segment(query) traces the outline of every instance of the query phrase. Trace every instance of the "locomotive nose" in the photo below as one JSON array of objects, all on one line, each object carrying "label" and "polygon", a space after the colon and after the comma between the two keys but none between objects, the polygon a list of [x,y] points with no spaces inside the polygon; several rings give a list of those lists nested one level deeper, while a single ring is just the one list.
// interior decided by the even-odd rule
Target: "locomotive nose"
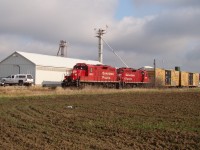
[{"label": "locomotive nose", "polygon": [[73,70],[72,73],[72,80],[77,80],[80,74],[80,70]]},{"label": "locomotive nose", "polygon": [[73,70],[72,74],[73,72],[74,74],[77,73],[77,70]]}]

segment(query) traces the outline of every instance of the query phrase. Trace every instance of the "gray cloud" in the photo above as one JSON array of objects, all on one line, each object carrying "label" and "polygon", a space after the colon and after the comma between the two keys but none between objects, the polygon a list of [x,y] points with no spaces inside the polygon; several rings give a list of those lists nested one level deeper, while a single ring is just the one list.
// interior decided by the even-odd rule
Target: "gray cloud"
[{"label": "gray cloud", "polygon": [[188,36],[186,37],[192,36],[190,37],[196,36],[200,36],[200,27],[199,29],[200,24],[200,20],[198,19],[200,16],[200,9],[195,9],[189,8],[187,9],[182,9],[163,13],[148,22],[145,28],[146,32],[153,35],[154,34],[162,36],[178,37],[183,36]]},{"label": "gray cloud", "polygon": [[[192,40],[192,38],[200,38],[200,20],[197,18],[200,18],[200,9],[182,9],[180,10],[170,11],[154,16],[148,18],[144,18],[139,20],[131,17],[128,20],[130,21],[122,20],[122,22],[124,31],[117,32],[116,35],[118,34],[120,36],[116,36],[114,43],[121,49],[124,48],[128,50],[133,51],[140,53],[152,53],[156,54],[161,53],[166,53],[183,50],[185,46],[187,46]],[[121,39],[123,39],[123,46],[122,43]],[[128,26],[131,29],[127,29]]]},{"label": "gray cloud", "polygon": [[87,0],[83,1],[77,0],[63,1],[65,0],[56,1],[58,0],[45,0],[41,2],[40,0],[33,1],[27,0],[11,1],[7,1],[1,0],[0,11],[1,22],[0,27],[0,33],[7,33],[19,35],[24,36],[30,36],[35,39],[40,40],[47,40],[51,42],[56,40],[60,38],[69,38],[79,42],[86,37],[88,37],[92,32],[93,28],[99,24],[106,23],[110,18],[114,12],[115,5],[115,0],[110,0],[109,2],[97,0],[98,1]]},{"label": "gray cloud", "polygon": [[83,57],[81,54],[87,51],[98,42],[95,37],[95,33],[94,28],[98,28],[104,26],[112,20],[117,2],[116,0],[99,0],[95,1],[91,0],[86,0],[82,1],[78,0],[67,0],[69,1],[61,0],[45,0],[41,2],[40,0],[31,1],[29,0],[20,0],[16,1],[6,0],[0,0],[0,15],[1,19],[0,24],[0,37],[2,45],[0,45],[1,53],[0,59],[4,57],[8,54],[16,50],[20,50],[36,52],[41,53],[51,54],[55,54],[58,48],[58,44],[59,40],[63,39],[70,43],[69,49],[72,53],[68,53],[73,57]]},{"label": "gray cloud", "polygon": [[[128,17],[121,21],[117,23],[114,30],[118,31],[112,37],[111,44],[120,52],[125,51],[124,57],[128,59],[129,64],[131,64],[129,56],[137,56],[133,57],[132,61],[140,64],[152,64],[153,59],[156,58],[162,60],[166,63],[160,66],[164,66],[174,68],[174,66],[180,66],[185,69],[189,71],[200,71],[200,67],[196,64],[190,65],[191,60],[187,59],[188,52],[192,51],[191,46],[196,48],[196,43],[195,45],[193,41],[200,42],[200,22],[198,18],[200,18],[200,9],[196,8],[183,8],[179,9],[173,10],[168,11],[168,10],[156,15],[138,19],[139,18]],[[190,57],[194,55],[192,52]],[[196,54],[195,58],[199,57]]]},{"label": "gray cloud", "polygon": [[[165,0],[161,1],[155,0],[146,1],[142,0],[132,0],[142,5],[151,4],[151,7],[162,6],[163,10],[157,14],[140,18],[136,18],[132,16],[126,16],[121,21],[114,18],[117,9],[118,0],[83,0],[85,1],[77,0],[43,0],[41,3],[41,0],[20,0],[16,1],[6,0],[0,0],[0,15],[1,19],[0,24],[0,60],[16,50],[31,52],[54,55],[57,53],[59,40],[63,39],[69,42],[68,53],[68,57],[87,59],[97,59],[98,54],[97,39],[95,36],[94,28],[105,27],[106,23],[109,26],[107,34],[104,35],[104,38],[112,47],[127,63],[131,67],[140,67],[144,65],[152,65],[155,57],[161,66],[172,67],[178,65],[187,70],[191,70],[200,71],[200,69],[195,61],[199,62],[197,56],[199,47],[196,43],[200,42],[200,15],[199,1],[195,0],[179,0],[175,1],[169,0]],[[124,66],[109,49],[104,43],[104,63],[117,66]]]},{"label": "gray cloud", "polygon": [[184,69],[188,71],[191,71],[200,72],[199,66],[200,62],[199,55],[200,57],[200,48],[199,41],[198,43],[195,47],[188,50],[185,54],[185,58],[183,62]]},{"label": "gray cloud", "polygon": [[147,0],[149,1],[145,0],[132,0],[134,4],[142,6],[140,5],[150,5],[148,4],[155,5],[159,5],[167,7],[171,6],[172,7],[182,7],[195,6],[195,7],[200,5],[200,1],[196,0]]},{"label": "gray cloud", "polygon": [[184,55],[186,55],[186,59],[190,61],[196,61],[200,62],[199,55],[200,57],[200,46],[198,43],[198,45],[194,47],[194,48],[189,51],[186,51],[188,52]]}]

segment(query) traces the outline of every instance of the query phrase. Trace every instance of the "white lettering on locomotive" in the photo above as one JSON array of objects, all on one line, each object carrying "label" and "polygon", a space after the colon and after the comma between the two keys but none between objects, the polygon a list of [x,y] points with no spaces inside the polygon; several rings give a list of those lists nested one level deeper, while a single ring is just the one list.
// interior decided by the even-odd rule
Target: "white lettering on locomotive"
[{"label": "white lettering on locomotive", "polygon": [[111,78],[107,76],[105,77],[106,76],[102,76],[102,79],[110,80]]},{"label": "white lettering on locomotive", "polygon": [[110,75],[110,76],[115,74],[111,72],[102,72],[102,75]]},{"label": "white lettering on locomotive", "polygon": [[135,74],[125,74],[125,76],[131,77],[135,77]]},{"label": "white lettering on locomotive", "polygon": [[125,76],[124,80],[132,80],[132,78],[126,78]]}]

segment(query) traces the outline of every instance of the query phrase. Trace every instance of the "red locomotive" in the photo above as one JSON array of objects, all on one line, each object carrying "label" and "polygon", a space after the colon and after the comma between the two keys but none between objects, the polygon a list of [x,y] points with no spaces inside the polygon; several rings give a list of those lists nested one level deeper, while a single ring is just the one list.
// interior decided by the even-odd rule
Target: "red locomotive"
[{"label": "red locomotive", "polygon": [[118,81],[120,82],[120,86],[124,87],[125,86],[135,87],[136,86],[141,86],[149,83],[149,79],[147,71],[138,69],[138,70],[130,68],[120,68],[117,70],[118,76]]},{"label": "red locomotive", "polygon": [[72,72],[69,76],[65,76],[65,78],[62,83],[62,87],[74,86],[78,87],[84,85],[101,85],[105,87],[115,87],[117,88],[132,87],[149,83],[149,78],[147,72],[144,70],[137,70],[130,68],[122,68],[116,69],[115,67],[104,65],[91,65],[83,63],[77,63],[72,70]]}]

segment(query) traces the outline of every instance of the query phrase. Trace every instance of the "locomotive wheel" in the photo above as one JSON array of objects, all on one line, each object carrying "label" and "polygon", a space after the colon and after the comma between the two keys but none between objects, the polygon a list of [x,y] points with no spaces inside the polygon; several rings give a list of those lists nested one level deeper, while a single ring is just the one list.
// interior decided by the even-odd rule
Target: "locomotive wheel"
[{"label": "locomotive wheel", "polygon": [[132,88],[136,88],[137,86],[137,84],[133,84],[132,87]]},{"label": "locomotive wheel", "polygon": [[79,80],[79,84],[78,89],[82,89],[85,88],[85,83],[81,83]]},{"label": "locomotive wheel", "polygon": [[116,89],[121,89],[122,88],[121,83],[116,83]]},{"label": "locomotive wheel", "polygon": [[76,82],[76,87],[79,87],[80,85],[80,80],[77,79]]},{"label": "locomotive wheel", "polygon": [[123,82],[120,84],[122,89],[125,88],[126,85],[125,82]]}]

